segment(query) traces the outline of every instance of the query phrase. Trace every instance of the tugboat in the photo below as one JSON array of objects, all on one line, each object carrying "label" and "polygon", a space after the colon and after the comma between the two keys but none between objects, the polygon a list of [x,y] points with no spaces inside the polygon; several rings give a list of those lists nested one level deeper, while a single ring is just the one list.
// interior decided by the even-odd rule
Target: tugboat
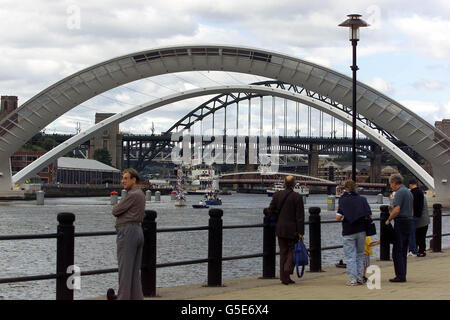
[{"label": "tugboat", "polygon": [[214,166],[208,166],[199,164],[188,168],[188,181],[186,190],[188,194],[196,194],[203,195],[219,190],[219,177],[215,173]]}]

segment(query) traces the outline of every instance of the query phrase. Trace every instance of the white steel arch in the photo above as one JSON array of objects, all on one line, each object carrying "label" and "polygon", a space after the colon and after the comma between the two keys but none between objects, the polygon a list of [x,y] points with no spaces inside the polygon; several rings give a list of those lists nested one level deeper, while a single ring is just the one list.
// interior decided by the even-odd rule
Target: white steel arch
[{"label": "white steel arch", "polygon": [[[81,103],[105,91],[139,79],[176,72],[211,70],[247,73],[281,81],[305,88],[347,106],[352,105],[352,83],[351,78],[332,70],[297,58],[274,52],[246,47],[223,45],[189,45],[153,49],[126,55],[97,64],[67,77],[39,93],[27,101],[14,112],[0,122],[0,191],[9,190],[12,184],[11,174],[10,157],[16,151],[34,135],[60,116]],[[358,82],[357,93],[358,113],[396,137],[411,147],[432,164],[435,182],[436,195],[449,198],[450,191],[450,152],[450,138],[423,119],[397,102],[363,83]]]},{"label": "white steel arch", "polygon": [[[242,92],[273,96],[287,99],[305,104],[329,114],[348,124],[352,123],[351,115],[337,108],[313,98],[280,89],[248,85],[240,86],[221,86],[206,88],[195,89],[180,93],[176,93],[163,98],[156,99],[148,103],[138,106],[132,108],[108,118],[62,143],[36,160],[16,174],[12,178],[13,183],[18,183],[30,176],[38,172],[55,159],[65,154],[73,148],[94,136],[107,127],[127,120],[141,114],[171,103],[199,96],[222,93],[235,93]],[[424,183],[431,189],[435,189],[434,180],[430,175],[404,152],[383,136],[376,130],[358,120],[357,123],[357,129],[365,135],[382,146],[404,165]]]}]

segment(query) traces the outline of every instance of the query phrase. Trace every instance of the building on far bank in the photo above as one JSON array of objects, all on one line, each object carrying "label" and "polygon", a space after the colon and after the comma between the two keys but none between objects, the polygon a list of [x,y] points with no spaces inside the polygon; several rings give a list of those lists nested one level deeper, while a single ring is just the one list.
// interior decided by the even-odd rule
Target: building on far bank
[{"label": "building on far bank", "polygon": [[450,137],[450,119],[444,119],[441,121],[435,121],[435,127],[440,130],[448,136]]},{"label": "building on far bank", "polygon": [[13,111],[17,109],[18,105],[18,97],[16,96],[1,96],[0,113],[0,121]]},{"label": "building on far bank", "polygon": [[[102,130],[102,132],[92,138],[91,138],[89,146],[89,159],[93,159],[95,150],[100,149],[107,149],[111,157],[111,166],[120,170],[123,168],[123,155],[122,136],[119,131],[119,124],[117,124]],[[95,113],[95,122],[96,124],[114,115],[114,113]]]},{"label": "building on far bank", "polygon": [[[319,163],[318,173],[318,177],[320,178],[334,181],[338,183],[342,183],[346,180],[351,179],[352,173],[352,166],[351,162],[345,162],[333,161],[324,159]],[[357,182],[361,183],[365,183],[370,182],[369,172],[370,172],[370,161],[359,161],[356,165],[356,178]],[[394,166],[381,166],[381,172],[380,183],[383,183],[387,185],[388,181],[390,175],[394,173],[398,173],[398,169]]]},{"label": "building on far bank", "polygon": [[117,185],[121,183],[121,171],[117,169],[95,160],[87,159],[62,157],[57,160],[57,174],[55,183],[77,185],[99,185],[109,183],[107,184]]},{"label": "building on far bank", "polygon": [[[45,151],[37,151],[21,150],[17,150],[11,158],[11,165],[12,175],[18,172],[30,164],[38,158],[46,153]],[[51,163],[41,171],[35,175],[32,179],[27,179],[39,183],[54,183],[56,176],[56,170],[55,163]],[[41,181],[35,181],[39,179]]]}]

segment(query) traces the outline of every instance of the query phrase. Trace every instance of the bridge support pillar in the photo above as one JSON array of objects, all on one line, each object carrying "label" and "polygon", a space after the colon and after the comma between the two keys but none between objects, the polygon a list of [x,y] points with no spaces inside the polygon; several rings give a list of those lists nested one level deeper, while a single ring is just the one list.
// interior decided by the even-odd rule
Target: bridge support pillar
[{"label": "bridge support pillar", "polygon": [[381,147],[377,145],[371,147],[370,162],[370,169],[369,174],[370,182],[373,183],[377,183],[381,182],[381,162],[382,158]]},{"label": "bridge support pillar", "polygon": [[317,144],[310,144],[310,152],[308,156],[308,175],[310,176],[317,177],[318,175],[319,156],[318,155]]},{"label": "bridge support pillar", "polygon": [[0,192],[6,192],[11,191],[13,186],[12,183],[12,179],[11,164],[10,159],[9,157],[7,161],[0,161]]}]

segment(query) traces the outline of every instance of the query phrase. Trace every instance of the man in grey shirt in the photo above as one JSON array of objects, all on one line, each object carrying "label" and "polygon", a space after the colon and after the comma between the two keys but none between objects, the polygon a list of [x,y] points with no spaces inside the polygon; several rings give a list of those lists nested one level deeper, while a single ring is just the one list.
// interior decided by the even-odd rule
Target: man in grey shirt
[{"label": "man in grey shirt", "polygon": [[387,225],[393,220],[395,221],[394,228],[395,238],[393,246],[393,260],[396,277],[388,281],[393,282],[406,282],[407,260],[407,256],[409,243],[410,225],[413,214],[413,195],[403,184],[403,177],[399,174],[394,174],[390,176],[389,181],[391,188],[395,191],[395,195],[393,205],[389,207],[390,211],[390,215],[386,222]]},{"label": "man in grey shirt", "polygon": [[118,272],[119,280],[119,289],[116,297],[113,289],[108,289],[107,298],[110,300],[143,300],[140,272],[144,239],[143,231],[141,226],[145,213],[145,196],[143,192],[137,185],[140,181],[140,177],[137,171],[133,169],[125,169],[123,175],[122,182],[125,190],[127,190],[127,195],[116,205],[112,208],[112,213],[116,218]]}]

